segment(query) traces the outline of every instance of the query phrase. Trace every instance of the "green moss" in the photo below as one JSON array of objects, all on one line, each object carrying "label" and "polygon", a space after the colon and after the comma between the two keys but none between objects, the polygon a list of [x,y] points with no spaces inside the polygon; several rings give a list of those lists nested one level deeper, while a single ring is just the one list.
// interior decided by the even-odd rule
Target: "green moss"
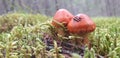
[{"label": "green moss", "polygon": [[[56,38],[56,36],[51,34],[55,32],[54,27],[53,29],[50,24],[51,22],[51,17],[43,16],[45,15],[35,14],[26,14],[14,13],[12,14],[8,14],[0,16],[0,49],[0,57],[3,57],[3,53],[5,55],[5,57],[29,57],[33,55],[35,55],[37,57],[43,57],[41,56],[50,57],[55,57],[56,54],[53,52],[56,52],[55,49],[51,49],[54,51],[48,51],[45,49],[46,47],[45,43],[42,42],[42,40],[44,37],[44,33],[50,34],[51,35]],[[87,57],[91,56],[91,58],[96,57],[114,57],[112,58],[120,57],[119,55],[120,55],[118,50],[120,49],[120,18],[112,17],[95,17],[97,18],[92,18],[93,20],[96,24],[96,30],[90,34],[89,38],[91,42],[91,50],[87,49],[89,47],[86,47],[85,54],[84,58],[85,57]],[[83,57],[76,54],[77,55],[73,55],[73,57]],[[61,48],[59,47],[55,47],[59,50]],[[63,55],[62,54],[58,54],[61,55],[63,58]],[[50,26],[51,28],[49,28]],[[6,52],[4,53],[2,52]]]},{"label": "green moss", "polygon": [[11,30],[14,26],[19,25],[21,24],[25,26],[26,25],[33,25],[42,23],[50,19],[51,18],[43,15],[37,14],[26,14],[18,13],[14,13],[12,14],[7,14],[0,16],[0,31],[2,32],[3,31],[7,31]]}]

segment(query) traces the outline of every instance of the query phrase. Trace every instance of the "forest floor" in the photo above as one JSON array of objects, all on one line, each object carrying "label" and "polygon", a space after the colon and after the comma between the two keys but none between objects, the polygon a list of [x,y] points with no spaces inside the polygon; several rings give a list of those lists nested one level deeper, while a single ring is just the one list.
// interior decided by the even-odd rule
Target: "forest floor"
[{"label": "forest floor", "polygon": [[[79,36],[71,35],[67,36],[67,37],[57,34],[56,28],[51,25],[51,23],[52,19],[53,18],[38,14],[24,14],[12,13],[14,14],[10,14],[2,15],[0,17],[0,58],[20,58],[18,57],[25,58],[66,58],[81,58],[79,57],[88,58],[119,58],[120,56],[120,18],[114,17],[98,17],[92,18],[93,20],[96,24],[96,30],[90,34],[88,38],[89,38],[91,46],[91,50],[86,44],[85,46],[75,45],[75,43],[70,43],[73,42],[74,38],[78,37]],[[66,30],[66,28],[63,28],[63,30]],[[66,32],[65,34],[67,34]]]}]

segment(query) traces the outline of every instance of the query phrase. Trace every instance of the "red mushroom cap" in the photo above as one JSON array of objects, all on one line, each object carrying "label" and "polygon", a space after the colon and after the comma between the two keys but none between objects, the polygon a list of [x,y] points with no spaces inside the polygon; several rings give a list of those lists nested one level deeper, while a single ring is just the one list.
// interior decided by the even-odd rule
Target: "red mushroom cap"
[{"label": "red mushroom cap", "polygon": [[70,33],[80,34],[84,34],[89,33],[94,31],[96,27],[95,23],[92,21],[90,17],[85,14],[79,14],[77,15],[71,20],[67,26],[68,29]]},{"label": "red mushroom cap", "polygon": [[[66,9],[60,9],[56,12],[56,14],[54,15],[52,23],[55,27],[59,27],[59,25],[56,22],[58,22],[58,23],[63,23],[64,25],[67,25],[69,21],[74,17],[73,15],[68,11]],[[55,22],[55,21],[57,21]]]}]

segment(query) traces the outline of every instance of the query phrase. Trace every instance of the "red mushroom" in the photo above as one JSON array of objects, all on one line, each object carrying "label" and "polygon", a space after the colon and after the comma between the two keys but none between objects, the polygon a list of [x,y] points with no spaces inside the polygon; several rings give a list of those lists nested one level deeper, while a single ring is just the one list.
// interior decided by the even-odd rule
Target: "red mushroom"
[{"label": "red mushroom", "polygon": [[74,34],[78,34],[84,38],[83,40],[85,44],[88,43],[89,40],[87,38],[87,34],[94,31],[96,27],[95,23],[90,19],[90,17],[85,14],[79,14],[77,15],[68,23],[67,27],[69,32]]},{"label": "red mushroom", "polygon": [[[67,26],[68,22],[73,18],[73,16],[70,12],[65,9],[59,9],[56,13],[53,18],[52,24],[56,27],[60,27],[60,25],[58,24],[59,23],[63,23],[64,26]],[[57,22],[59,22],[57,23],[56,22]]]},{"label": "red mushroom", "polygon": [[55,14],[52,21],[52,25],[56,27],[58,31],[57,30],[58,34],[63,35],[65,35],[63,30],[61,30],[61,25],[57,23],[60,23],[64,25],[64,27],[66,27],[70,20],[74,17],[70,12],[65,9],[59,9]]}]

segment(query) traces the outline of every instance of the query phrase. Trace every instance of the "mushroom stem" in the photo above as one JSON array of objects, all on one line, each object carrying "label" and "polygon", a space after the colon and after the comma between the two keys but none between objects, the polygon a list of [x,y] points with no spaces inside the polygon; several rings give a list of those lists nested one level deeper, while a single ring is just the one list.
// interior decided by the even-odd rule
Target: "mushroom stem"
[{"label": "mushroom stem", "polygon": [[87,36],[85,38],[84,36],[84,41],[83,41],[85,46],[86,45],[87,45],[90,51],[91,47],[91,43],[89,39],[88,40],[88,36]]}]

